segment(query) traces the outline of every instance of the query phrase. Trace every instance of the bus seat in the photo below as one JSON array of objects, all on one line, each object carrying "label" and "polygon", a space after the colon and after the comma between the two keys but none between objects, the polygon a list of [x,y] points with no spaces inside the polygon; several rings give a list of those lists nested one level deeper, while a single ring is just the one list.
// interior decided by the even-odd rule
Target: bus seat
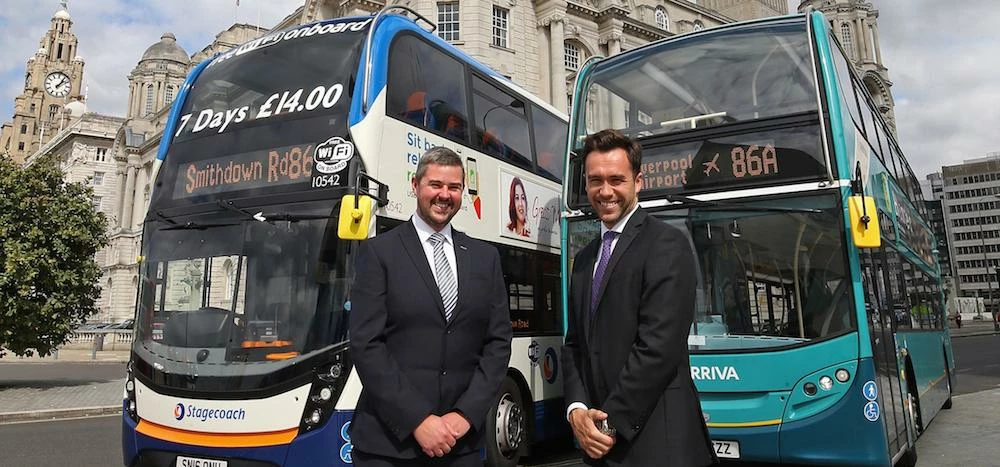
[{"label": "bus seat", "polygon": [[488,129],[483,132],[481,146],[485,152],[501,157],[506,157],[505,145],[496,137],[495,133]]},{"label": "bus seat", "polygon": [[444,129],[444,133],[449,136],[461,139],[466,139],[466,127],[465,122],[459,115],[451,114],[446,117],[446,121]]},{"label": "bus seat", "polygon": [[406,104],[406,110],[403,112],[402,117],[425,127],[433,128],[433,117],[427,105],[426,92],[422,91],[414,91],[408,98]]}]

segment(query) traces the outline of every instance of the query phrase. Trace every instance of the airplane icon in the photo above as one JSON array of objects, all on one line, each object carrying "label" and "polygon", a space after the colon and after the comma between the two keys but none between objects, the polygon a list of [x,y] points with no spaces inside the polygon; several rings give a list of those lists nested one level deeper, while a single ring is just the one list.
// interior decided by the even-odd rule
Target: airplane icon
[{"label": "airplane icon", "polygon": [[712,160],[708,162],[702,163],[705,167],[704,173],[707,177],[713,169],[716,172],[721,172],[717,164],[717,161],[719,157],[719,153],[716,153]]}]

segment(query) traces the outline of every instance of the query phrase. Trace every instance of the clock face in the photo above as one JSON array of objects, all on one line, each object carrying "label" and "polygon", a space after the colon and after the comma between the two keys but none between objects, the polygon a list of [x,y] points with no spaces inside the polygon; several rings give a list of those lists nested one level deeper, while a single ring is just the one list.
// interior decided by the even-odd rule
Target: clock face
[{"label": "clock face", "polygon": [[53,72],[47,76],[44,82],[44,88],[49,94],[55,97],[64,97],[69,94],[71,86],[70,78],[62,72]]}]

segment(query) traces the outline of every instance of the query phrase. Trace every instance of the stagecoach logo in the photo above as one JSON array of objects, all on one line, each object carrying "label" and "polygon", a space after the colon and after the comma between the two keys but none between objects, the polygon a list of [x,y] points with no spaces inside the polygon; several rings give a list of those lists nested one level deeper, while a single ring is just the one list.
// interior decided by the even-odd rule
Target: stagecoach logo
[{"label": "stagecoach logo", "polygon": [[315,151],[314,160],[315,166],[318,171],[325,174],[331,174],[339,172],[345,168],[348,162],[354,154],[354,145],[350,142],[340,137],[333,137],[318,145]]},{"label": "stagecoach logo", "polygon": [[550,384],[555,382],[558,372],[558,358],[553,347],[549,347],[546,351],[542,366],[542,373],[545,380]]},{"label": "stagecoach logo", "polygon": [[185,413],[185,409],[183,404],[179,403],[175,406],[174,411],[174,416],[176,420],[182,420],[184,417]]}]

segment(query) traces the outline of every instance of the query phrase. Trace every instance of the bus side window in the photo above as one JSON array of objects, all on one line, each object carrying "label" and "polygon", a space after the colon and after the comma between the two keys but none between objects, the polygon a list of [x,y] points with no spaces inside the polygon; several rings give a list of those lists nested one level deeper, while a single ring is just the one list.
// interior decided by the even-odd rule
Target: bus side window
[{"label": "bus side window", "polygon": [[389,55],[389,67],[387,79],[387,91],[386,114],[457,141],[467,144],[466,124],[468,115],[466,73],[463,64],[444,51],[414,35],[403,35],[393,41]]}]

